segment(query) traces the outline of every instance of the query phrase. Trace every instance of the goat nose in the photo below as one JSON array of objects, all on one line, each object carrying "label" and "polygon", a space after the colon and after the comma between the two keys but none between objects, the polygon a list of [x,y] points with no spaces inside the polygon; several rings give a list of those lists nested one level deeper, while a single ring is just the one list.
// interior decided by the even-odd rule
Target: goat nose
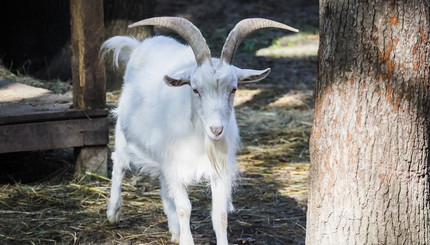
[{"label": "goat nose", "polygon": [[210,127],[211,132],[216,136],[219,136],[223,131],[223,127]]}]

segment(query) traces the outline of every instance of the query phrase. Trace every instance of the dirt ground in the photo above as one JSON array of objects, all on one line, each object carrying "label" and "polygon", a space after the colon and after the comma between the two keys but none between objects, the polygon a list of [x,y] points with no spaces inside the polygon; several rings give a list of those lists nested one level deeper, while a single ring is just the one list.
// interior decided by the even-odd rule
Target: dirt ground
[{"label": "dirt ground", "polygon": [[[239,20],[248,17],[263,17],[279,21],[300,29],[301,33],[295,34],[273,29],[260,30],[250,36],[243,42],[233,63],[240,67],[257,69],[272,68],[271,74],[262,82],[240,86],[236,99],[236,115],[241,134],[242,146],[238,155],[241,177],[235,189],[233,202],[237,210],[229,216],[229,242],[233,244],[304,244],[306,228],[307,174],[309,163],[308,139],[311,131],[313,108],[313,91],[317,60],[316,51],[318,44],[318,0],[282,1],[277,0],[227,1],[196,0],[186,1],[158,0],[156,16],[180,16],[188,18],[201,29],[211,48],[213,56],[218,56],[228,33]],[[124,183],[123,196],[123,213],[119,227],[107,224],[105,216],[110,180],[90,173],[73,177],[73,149],[61,149],[49,151],[0,155],[0,244],[170,244],[170,237],[159,197],[159,186],[158,181],[145,177],[140,182],[131,173]],[[210,219],[210,191],[205,182],[190,188],[190,197],[193,207],[191,226],[196,244],[217,244]],[[120,90],[108,92],[108,107],[115,107]],[[110,146],[113,150],[114,139],[111,133]]]}]

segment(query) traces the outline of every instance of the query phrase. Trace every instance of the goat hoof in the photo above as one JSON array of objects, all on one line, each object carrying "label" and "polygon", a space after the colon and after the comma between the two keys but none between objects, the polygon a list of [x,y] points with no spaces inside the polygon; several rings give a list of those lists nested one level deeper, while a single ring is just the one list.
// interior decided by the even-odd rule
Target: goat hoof
[{"label": "goat hoof", "polygon": [[113,225],[117,225],[119,224],[121,212],[120,209],[108,209],[107,213],[107,217],[110,224]]},{"label": "goat hoof", "polygon": [[177,244],[179,244],[179,234],[177,233],[172,233],[171,242]]}]

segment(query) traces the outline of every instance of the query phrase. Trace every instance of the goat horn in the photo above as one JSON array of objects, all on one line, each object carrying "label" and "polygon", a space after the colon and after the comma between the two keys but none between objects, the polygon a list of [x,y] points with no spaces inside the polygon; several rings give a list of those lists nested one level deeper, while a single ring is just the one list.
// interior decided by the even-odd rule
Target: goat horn
[{"label": "goat horn", "polygon": [[134,23],[128,26],[130,28],[138,26],[144,26],[148,25],[161,26],[172,30],[178,33],[189,44],[193,51],[197,63],[199,67],[200,66],[207,61],[211,64],[211,55],[210,50],[206,42],[199,29],[193,24],[189,21],[183,18],[177,17],[155,17],[153,18],[145,19]]},{"label": "goat horn", "polygon": [[298,32],[298,29],[293,28],[284,24],[274,21],[266,19],[260,18],[249,18],[241,21],[233,28],[229,34],[223,47],[221,55],[220,62],[225,62],[230,65],[237,49],[243,40],[251,33],[259,29],[271,27],[284,29],[289,30],[294,32]]}]

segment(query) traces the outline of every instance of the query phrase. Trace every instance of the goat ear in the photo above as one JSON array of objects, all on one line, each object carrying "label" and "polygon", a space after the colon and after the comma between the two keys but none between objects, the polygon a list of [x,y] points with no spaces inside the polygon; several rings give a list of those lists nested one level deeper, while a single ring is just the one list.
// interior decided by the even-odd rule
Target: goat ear
[{"label": "goat ear", "polygon": [[186,85],[190,85],[190,81],[188,77],[186,76],[182,77],[182,76],[176,78],[170,77],[172,76],[165,75],[164,78],[165,83],[169,86],[174,87],[176,87]]},{"label": "goat ear", "polygon": [[271,69],[269,68],[268,68],[264,70],[241,69],[237,68],[236,73],[238,79],[238,83],[248,83],[257,82],[263,79],[270,73]]}]

